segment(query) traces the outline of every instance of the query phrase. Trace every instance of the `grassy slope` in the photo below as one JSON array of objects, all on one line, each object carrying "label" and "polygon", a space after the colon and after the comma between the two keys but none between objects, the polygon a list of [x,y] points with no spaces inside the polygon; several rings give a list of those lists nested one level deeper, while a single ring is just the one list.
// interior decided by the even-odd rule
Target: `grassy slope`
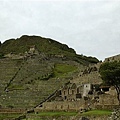
[{"label": "grassy slope", "polygon": [[66,45],[60,43],[56,41],[50,39],[44,38],[37,36],[24,36],[26,35],[22,36],[22,37],[15,40],[16,39],[11,39],[4,42],[1,46],[0,52],[6,54],[11,52],[16,54],[20,53],[24,53],[24,52],[28,51],[31,46],[35,45],[37,49],[41,52],[47,53],[50,54],[62,54],[66,55],[64,54],[74,55],[75,53],[75,51],[71,48],[70,48]]},{"label": "grassy slope", "polygon": [[[32,119],[37,120],[41,120],[39,119],[43,120],[48,118],[47,117],[50,119],[52,119],[52,117],[55,117],[61,119],[58,117],[64,116],[64,120],[65,118],[65,117],[69,119],[68,117],[72,116],[76,116],[77,114],[77,118],[81,116],[87,116],[85,117],[96,116],[106,116],[107,114],[107,116],[111,114],[111,111],[103,110],[90,110],[92,111],[85,112],[79,115],[78,113],[74,111],[72,112],[58,111],[60,112],[56,111],[52,112],[47,111],[45,112],[41,112],[37,114],[32,114],[34,113],[28,114],[26,115],[28,120],[34,120]],[[8,119],[13,118],[20,116],[20,114],[13,113],[13,114],[8,113],[6,114],[7,113],[2,114],[4,113],[0,114],[0,118],[1,120],[6,118],[10,118]]]},{"label": "grassy slope", "polygon": [[13,113],[9,114],[11,113],[0,113],[0,120],[11,119],[19,117],[21,114]]},{"label": "grassy slope", "polygon": [[[72,112],[58,111],[51,112],[47,111],[43,112],[41,112],[36,115],[39,116],[65,116],[63,115],[68,116],[73,116],[77,115],[77,112],[74,111]],[[82,116],[87,116],[100,115],[100,116],[105,115],[110,115],[111,113],[111,111],[107,110],[92,110],[90,111],[85,112],[79,115]],[[28,115],[33,115],[33,116],[36,114],[30,114]]]},{"label": "grassy slope", "polygon": [[71,119],[72,116],[74,116],[74,119],[80,119],[80,117],[84,117],[92,119],[92,118],[96,117],[100,119],[100,118],[103,119],[106,115],[106,117],[111,114],[111,111],[103,110],[90,110],[92,111],[85,112],[81,114],[80,114],[75,111],[71,112],[59,111],[60,112],[56,111],[52,112],[47,111],[45,112],[41,112],[37,114],[27,114],[27,116],[28,120],[33,120],[31,119],[37,120],[41,120],[39,119],[43,120],[46,119],[53,120],[51,119],[55,118],[59,120],[65,118],[63,119],[67,120]]},{"label": "grassy slope", "polygon": [[54,77],[61,77],[66,75],[67,73],[72,72],[78,69],[77,68],[77,67],[72,65],[66,64],[55,64],[55,67],[53,71],[54,71]]},{"label": "grassy slope", "polygon": [[92,111],[85,112],[80,115],[85,116],[94,116],[92,115],[96,116],[95,115],[99,116],[104,115],[110,115],[111,113],[111,111],[107,110],[90,110]]}]

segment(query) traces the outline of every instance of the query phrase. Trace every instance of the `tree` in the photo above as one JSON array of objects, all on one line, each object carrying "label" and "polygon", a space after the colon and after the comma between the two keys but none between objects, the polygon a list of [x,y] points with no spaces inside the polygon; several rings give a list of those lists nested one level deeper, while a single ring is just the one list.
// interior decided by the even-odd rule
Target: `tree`
[{"label": "tree", "polygon": [[120,104],[120,61],[114,61],[112,62],[107,62],[103,63],[100,67],[99,72],[104,83],[106,83],[108,85],[114,86],[117,92],[117,98],[119,102],[119,106]]}]

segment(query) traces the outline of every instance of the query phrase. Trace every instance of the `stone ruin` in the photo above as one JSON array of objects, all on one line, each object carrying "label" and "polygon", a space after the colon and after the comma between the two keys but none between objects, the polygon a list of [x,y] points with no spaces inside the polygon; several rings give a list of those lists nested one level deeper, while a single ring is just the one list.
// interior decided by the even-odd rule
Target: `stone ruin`
[{"label": "stone ruin", "polygon": [[38,111],[41,110],[65,110],[69,111],[74,110],[78,111],[86,109],[109,109],[113,108],[118,105],[118,101],[116,96],[116,92],[114,88],[113,90],[113,87],[109,87],[109,89],[104,89],[101,91],[102,88],[100,86],[99,90],[95,89],[96,85],[90,84],[85,84],[79,85],[75,83],[67,83],[62,87],[54,94],[47,100],[41,104],[42,105],[37,106]]}]

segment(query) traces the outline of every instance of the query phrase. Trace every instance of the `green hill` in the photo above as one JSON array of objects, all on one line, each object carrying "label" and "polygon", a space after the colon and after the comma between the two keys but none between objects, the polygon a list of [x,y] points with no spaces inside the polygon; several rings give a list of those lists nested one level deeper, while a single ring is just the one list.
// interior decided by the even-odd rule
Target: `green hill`
[{"label": "green hill", "polygon": [[78,62],[82,62],[83,60],[83,63],[95,63],[99,62],[97,58],[92,57],[88,57],[81,55],[76,55],[76,53],[74,49],[70,48],[66,45],[58,42],[54,40],[47,38],[43,38],[39,36],[29,36],[25,35],[17,39],[12,39],[5,41],[2,45],[1,43],[0,50],[0,54],[2,55],[10,53],[17,54],[21,53],[22,54],[23,54],[30,49],[31,46],[35,45],[35,46],[39,52],[45,53],[47,55],[61,55],[69,59],[72,59],[77,61]]},{"label": "green hill", "polygon": [[25,35],[17,39],[11,39],[6,41],[2,44],[0,46],[0,84],[0,104],[2,108],[6,107],[7,108],[11,106],[15,108],[30,108],[35,106],[45,99],[56,90],[66,83],[70,81],[69,80],[78,75],[79,71],[83,69],[90,64],[93,64],[99,62],[97,58],[82,56],[84,55],[77,55],[74,49],[70,48],[66,45],[58,42],[54,40],[37,36],[29,36]]},{"label": "green hill", "polygon": [[37,36],[29,36],[25,35],[17,39],[11,39],[6,41],[1,45],[0,50],[1,53],[6,54],[11,52],[16,54],[20,53],[24,53],[24,52],[29,50],[30,46],[35,45],[38,50],[40,51],[38,52],[43,52],[49,54],[55,54],[74,55],[76,54],[74,50],[73,49],[68,47],[67,45],[63,44],[60,43],[54,40],[46,38],[44,38]]}]

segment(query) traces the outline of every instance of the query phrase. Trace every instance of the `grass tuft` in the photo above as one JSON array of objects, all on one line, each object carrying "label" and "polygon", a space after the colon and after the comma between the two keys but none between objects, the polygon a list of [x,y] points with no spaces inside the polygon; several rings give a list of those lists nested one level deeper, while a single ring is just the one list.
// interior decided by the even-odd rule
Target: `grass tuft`
[{"label": "grass tuft", "polygon": [[99,116],[104,115],[110,115],[111,113],[111,111],[107,110],[90,110],[92,111],[88,111],[81,114],[83,116],[90,116],[95,115]]}]

